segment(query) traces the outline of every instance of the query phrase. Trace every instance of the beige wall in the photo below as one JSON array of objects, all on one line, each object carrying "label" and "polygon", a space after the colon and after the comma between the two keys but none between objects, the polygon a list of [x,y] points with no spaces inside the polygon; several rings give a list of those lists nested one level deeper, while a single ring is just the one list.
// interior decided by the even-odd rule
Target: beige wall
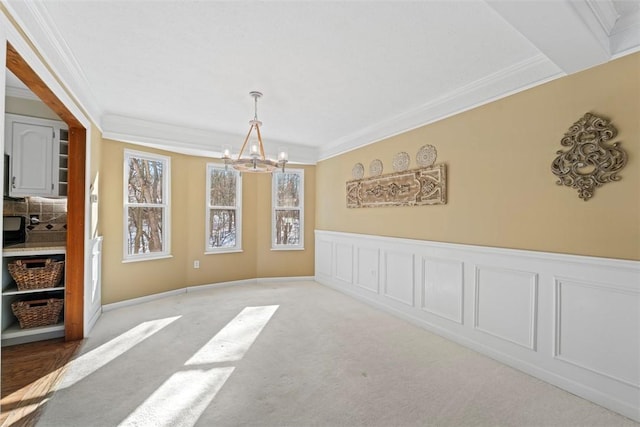
[{"label": "beige wall", "polygon": [[[99,215],[102,233],[104,237],[102,250],[102,302],[107,303],[174,289],[183,281],[186,258],[186,246],[185,239],[174,239],[173,258],[153,261],[130,263],[122,263],[123,255],[123,152],[125,144],[103,140],[101,146],[100,189]],[[186,203],[186,192],[174,191],[185,185],[187,179],[179,173],[174,173],[172,180],[172,202],[177,205]],[[179,221],[180,216],[176,215],[172,221],[172,232],[178,236],[185,231],[185,224]],[[182,159],[178,158],[172,162],[172,168],[178,169]]]},{"label": "beige wall", "polygon": [[[313,236],[315,203],[314,180],[315,166],[305,166],[305,208],[306,216],[305,251],[270,251],[271,175],[243,174],[243,249],[242,253],[216,254],[205,254],[205,204],[206,164],[215,160],[155,150],[110,140],[102,140],[100,182],[100,206],[101,232],[104,236],[103,249],[103,303],[109,303],[190,286],[262,277],[309,276],[314,274],[314,245]],[[171,258],[165,259],[123,263],[123,154],[125,148],[161,154],[171,157]],[[193,260],[200,260],[200,269],[193,269]]]},{"label": "beige wall", "polygon": [[[290,169],[304,169],[304,192],[305,202],[304,219],[305,223],[304,242],[305,251],[271,251],[271,215],[259,215],[257,219],[258,228],[256,241],[257,249],[257,277],[307,276],[314,276],[314,263],[315,243],[314,239],[315,219],[315,166],[300,166],[292,165]],[[271,179],[260,177],[258,184],[258,206],[266,206],[271,207]]]},{"label": "beige wall", "polygon": [[[205,230],[206,164],[215,161],[205,158],[183,156],[187,162],[187,168],[189,186],[186,190],[188,197],[187,205],[183,207],[177,206],[174,200],[172,214],[176,214],[176,209],[186,208],[183,217],[189,225],[186,236],[188,241],[186,250],[187,258],[184,268],[185,280],[182,286],[205,284],[253,278],[257,277],[256,264],[255,230],[255,224],[258,213],[255,194],[256,182],[256,176],[245,174],[243,178],[242,211],[242,242],[243,252],[239,253],[219,254],[204,254],[206,234]],[[193,269],[193,260],[200,260],[200,269]]]},{"label": "beige wall", "polygon": [[61,121],[60,117],[42,102],[38,100],[25,99],[6,96],[5,99],[5,112],[10,113],[28,116],[41,118]]},{"label": "beige wall", "polygon": [[[500,247],[639,260],[640,251],[640,54],[634,54],[574,75],[568,76],[435,123],[321,162],[317,166],[317,208],[316,225],[318,229]],[[446,163],[448,170],[448,204],[441,206],[402,207],[351,209],[345,207],[345,182],[351,178],[351,169],[355,163],[362,162],[366,168],[376,158],[382,160],[388,173],[395,153],[406,150],[411,156],[411,167],[415,167],[415,154],[424,144],[433,144],[438,150],[438,162]],[[607,117],[618,130],[617,140],[628,153],[628,165],[620,172],[621,181],[607,184],[596,190],[594,198],[586,202],[578,198],[576,190],[554,184],[556,179],[549,166],[561,147],[559,141],[570,126],[587,112],[592,112]]]}]

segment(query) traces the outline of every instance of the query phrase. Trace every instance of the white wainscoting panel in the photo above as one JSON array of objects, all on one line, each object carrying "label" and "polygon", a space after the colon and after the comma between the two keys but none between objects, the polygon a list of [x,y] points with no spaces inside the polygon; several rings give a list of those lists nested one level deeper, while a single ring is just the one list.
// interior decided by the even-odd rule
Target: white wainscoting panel
[{"label": "white wainscoting panel", "polygon": [[465,245],[316,230],[316,281],[336,289],[507,364],[640,422],[640,262]]},{"label": "white wainscoting panel", "polygon": [[379,250],[375,248],[360,247],[356,249],[357,254],[356,258],[357,264],[356,272],[357,270],[356,285],[362,288],[375,293],[379,293],[379,278],[378,274],[379,270]]},{"label": "white wainscoting panel", "polygon": [[316,255],[315,256],[315,268],[316,274],[323,275],[327,277],[331,277],[333,265],[332,261],[333,257],[333,246],[332,242],[328,241],[322,241],[317,244],[315,250]]},{"label": "white wainscoting panel", "polygon": [[537,307],[536,301],[537,295],[537,275],[534,273],[482,266],[476,266],[474,325],[476,329],[513,343],[535,350]]},{"label": "white wainscoting panel", "polygon": [[422,257],[422,295],[421,308],[427,312],[461,324],[463,323],[463,306],[464,286],[463,279],[464,263],[456,260],[451,260],[428,257]]},{"label": "white wainscoting panel", "polygon": [[338,242],[334,244],[335,260],[335,278],[344,282],[351,284],[353,283],[353,244]]},{"label": "white wainscoting panel", "polygon": [[415,301],[414,280],[414,255],[410,253],[391,251],[385,251],[383,255],[384,287],[384,295],[389,298],[407,305],[413,306]]},{"label": "white wainscoting panel", "polygon": [[556,282],[556,342],[555,353],[557,358],[564,361],[636,387],[640,387],[640,336],[636,326],[640,324],[640,292],[612,287],[604,287],[590,283],[558,278]]}]

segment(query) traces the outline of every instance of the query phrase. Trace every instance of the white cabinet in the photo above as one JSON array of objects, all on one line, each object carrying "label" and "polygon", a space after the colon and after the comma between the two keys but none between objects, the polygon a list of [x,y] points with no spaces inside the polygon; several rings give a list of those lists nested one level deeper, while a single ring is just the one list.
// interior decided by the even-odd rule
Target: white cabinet
[{"label": "white cabinet", "polygon": [[51,195],[53,191],[52,161],[53,157],[53,138],[54,132],[52,127],[13,122],[12,127],[12,142],[11,165],[12,170],[10,196],[22,195]]},{"label": "white cabinet", "polygon": [[28,290],[18,290],[17,285],[9,273],[7,264],[18,259],[41,258],[51,258],[57,261],[65,260],[65,247],[36,247],[32,249],[21,248],[17,250],[7,249],[3,250],[1,307],[1,342],[2,346],[12,345],[61,337],[65,336],[64,321],[64,308],[58,323],[49,325],[29,328],[21,328],[17,319],[12,311],[11,304],[16,301],[21,300],[31,301],[52,298],[64,299],[65,293],[65,282],[64,275],[61,283],[56,287]]},{"label": "white cabinet", "polygon": [[[66,196],[66,186],[67,174],[66,170],[68,146],[68,133],[63,122],[9,114],[5,114],[5,150],[10,156],[9,195],[13,197],[36,196]],[[64,170],[59,169],[63,166]]]}]

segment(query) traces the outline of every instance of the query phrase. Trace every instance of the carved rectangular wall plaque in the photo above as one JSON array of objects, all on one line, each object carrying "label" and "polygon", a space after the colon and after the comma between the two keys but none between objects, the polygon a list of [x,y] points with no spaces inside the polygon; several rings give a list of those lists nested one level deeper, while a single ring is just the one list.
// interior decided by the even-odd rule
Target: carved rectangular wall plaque
[{"label": "carved rectangular wall plaque", "polygon": [[441,204],[446,204],[446,164],[437,164],[432,166],[348,181],[346,183],[346,199],[348,208],[396,206],[411,206]]}]

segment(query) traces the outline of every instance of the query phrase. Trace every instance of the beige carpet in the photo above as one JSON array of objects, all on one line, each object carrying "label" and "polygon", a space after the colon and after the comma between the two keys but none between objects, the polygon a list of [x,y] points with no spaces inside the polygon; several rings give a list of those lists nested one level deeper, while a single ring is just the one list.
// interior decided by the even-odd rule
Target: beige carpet
[{"label": "beige carpet", "polygon": [[104,313],[44,411],[38,426],[116,426],[120,425],[183,426],[638,426],[633,421],[426,331],[313,282],[268,282],[257,285],[245,285],[193,292]]}]

